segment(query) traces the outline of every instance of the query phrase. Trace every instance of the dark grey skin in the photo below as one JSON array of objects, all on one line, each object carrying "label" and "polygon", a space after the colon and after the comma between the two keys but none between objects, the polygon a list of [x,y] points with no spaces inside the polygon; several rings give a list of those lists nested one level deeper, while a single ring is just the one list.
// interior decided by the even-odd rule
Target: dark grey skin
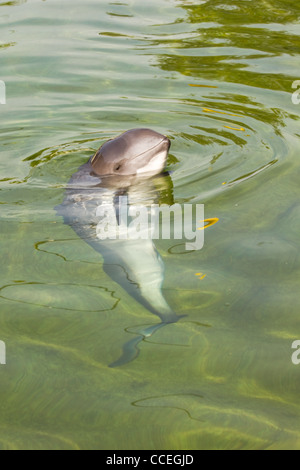
[{"label": "dark grey skin", "polygon": [[116,219],[119,196],[128,201],[128,205],[138,199],[138,203],[148,206],[155,201],[156,193],[152,182],[155,175],[159,175],[164,170],[170,145],[169,138],[149,129],[135,129],[124,133],[118,137],[105,143],[88,162],[79,169],[72,177],[68,185],[63,203],[57,209],[58,214],[64,217],[64,221],[84,240],[103,256],[104,262],[103,268],[107,274],[142,305],[161,319],[160,323],[139,330],[136,337],[124,345],[122,355],[111,367],[119,366],[128,363],[137,357],[139,353],[138,344],[145,338],[150,336],[160,328],[168,324],[177,322],[180,317],[175,314],[166,301],[161,290],[164,277],[164,265],[151,239],[147,240],[133,240],[129,239],[121,240],[100,240],[97,236],[97,225],[100,221],[96,211],[104,204],[116,210]]}]

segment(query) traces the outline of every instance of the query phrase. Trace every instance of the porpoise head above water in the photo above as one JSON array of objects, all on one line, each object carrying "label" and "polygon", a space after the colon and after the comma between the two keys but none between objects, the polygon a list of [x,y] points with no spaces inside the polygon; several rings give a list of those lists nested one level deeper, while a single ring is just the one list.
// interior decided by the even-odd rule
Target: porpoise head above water
[{"label": "porpoise head above water", "polygon": [[93,172],[98,176],[130,176],[147,175],[152,176],[162,172],[166,163],[168,153],[171,143],[168,138],[161,134],[149,129],[134,129],[124,133],[112,140],[106,141],[92,158],[90,162]]}]

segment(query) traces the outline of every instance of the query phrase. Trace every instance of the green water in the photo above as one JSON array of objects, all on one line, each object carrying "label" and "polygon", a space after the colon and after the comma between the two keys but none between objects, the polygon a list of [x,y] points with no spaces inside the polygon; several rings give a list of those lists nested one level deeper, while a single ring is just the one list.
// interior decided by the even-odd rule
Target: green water
[{"label": "green water", "polygon": [[[0,3],[0,35],[1,78],[6,84],[7,105],[1,105],[0,201],[1,207],[0,338],[7,346],[7,365],[0,366],[0,449],[300,449],[300,368],[291,363],[292,342],[300,338],[299,301],[299,240],[300,220],[299,105],[292,104],[293,82],[300,79],[300,4],[290,0],[235,1],[219,0],[126,0],[111,2],[103,0],[18,0]],[[172,141],[169,168],[172,172],[175,203],[205,203],[205,218],[219,218],[219,222],[205,231],[205,248],[195,253],[182,253],[171,240],[156,243],[166,265],[164,295],[178,315],[188,315],[141,343],[139,359],[115,370],[107,365],[116,360],[137,326],[158,321],[104,274],[101,257],[73,233],[53,209],[63,201],[65,184],[81,164],[107,139],[134,127],[150,127],[169,136]]]}]

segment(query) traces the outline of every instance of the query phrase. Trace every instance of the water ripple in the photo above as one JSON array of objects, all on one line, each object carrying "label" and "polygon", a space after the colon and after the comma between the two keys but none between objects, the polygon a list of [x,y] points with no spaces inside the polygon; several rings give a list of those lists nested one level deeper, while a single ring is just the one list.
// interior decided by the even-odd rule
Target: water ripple
[{"label": "water ripple", "polygon": [[[6,285],[0,288],[0,297],[7,300],[19,303],[33,305],[50,309],[57,309],[66,311],[87,312],[91,313],[108,311],[116,308],[120,300],[115,297],[115,292],[111,291],[104,287],[89,285],[66,284],[62,283],[56,284],[31,282],[25,282],[16,284]],[[80,303],[77,297],[80,296]]]}]

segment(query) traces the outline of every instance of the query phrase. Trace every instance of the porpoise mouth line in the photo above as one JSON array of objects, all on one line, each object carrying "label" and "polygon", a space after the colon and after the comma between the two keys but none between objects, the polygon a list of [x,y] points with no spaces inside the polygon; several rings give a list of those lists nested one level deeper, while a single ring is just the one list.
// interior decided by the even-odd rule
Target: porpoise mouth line
[{"label": "porpoise mouth line", "polygon": [[160,142],[151,148],[146,150],[147,151],[143,152],[132,158],[132,160],[134,160],[139,157],[148,152],[153,150],[157,147],[161,145],[162,142],[166,141],[166,140],[164,137]]},{"label": "porpoise mouth line", "polygon": [[[140,157],[146,153],[153,150],[157,147],[158,147],[166,140],[165,136],[159,143],[155,145],[151,148],[146,150],[146,151],[139,154],[132,158],[131,160],[134,160]],[[98,150],[93,157],[91,159],[91,164],[93,164],[95,158],[98,152]],[[113,173],[110,175],[106,175],[109,176],[114,175]],[[105,145],[104,143],[103,145]]]}]

